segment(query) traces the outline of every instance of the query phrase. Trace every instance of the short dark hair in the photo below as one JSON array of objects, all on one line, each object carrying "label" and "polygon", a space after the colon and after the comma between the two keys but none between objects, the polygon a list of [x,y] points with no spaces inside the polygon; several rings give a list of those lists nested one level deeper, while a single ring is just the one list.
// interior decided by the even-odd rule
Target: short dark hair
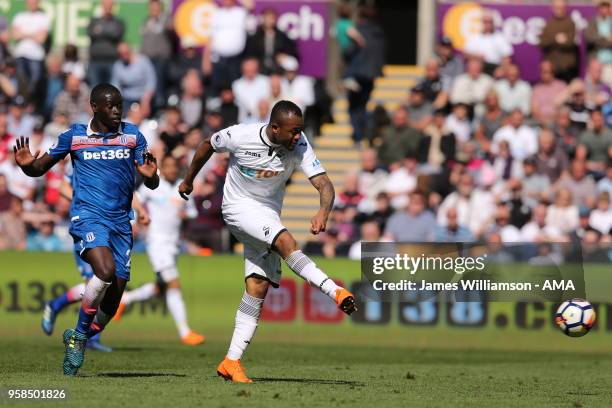
[{"label": "short dark hair", "polygon": [[294,115],[299,117],[303,116],[301,109],[294,103],[290,101],[286,100],[282,100],[277,102],[272,109],[270,117],[270,122],[274,122],[278,123],[281,119],[282,116],[290,115]]},{"label": "short dark hair", "polygon": [[107,83],[102,83],[95,86],[91,91],[90,98],[92,102],[96,102],[106,95],[111,94],[115,94],[121,97],[121,94],[118,88],[117,88],[111,84]]}]

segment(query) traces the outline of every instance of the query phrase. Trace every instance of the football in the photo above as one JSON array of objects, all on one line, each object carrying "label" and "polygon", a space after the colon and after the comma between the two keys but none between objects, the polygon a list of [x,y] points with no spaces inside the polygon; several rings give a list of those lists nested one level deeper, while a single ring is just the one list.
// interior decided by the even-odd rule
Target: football
[{"label": "football", "polygon": [[587,300],[575,298],[564,302],[559,307],[555,315],[555,321],[558,326],[563,332],[565,334],[571,337],[581,337],[588,333],[594,324],[596,319],[596,314],[591,304]]}]

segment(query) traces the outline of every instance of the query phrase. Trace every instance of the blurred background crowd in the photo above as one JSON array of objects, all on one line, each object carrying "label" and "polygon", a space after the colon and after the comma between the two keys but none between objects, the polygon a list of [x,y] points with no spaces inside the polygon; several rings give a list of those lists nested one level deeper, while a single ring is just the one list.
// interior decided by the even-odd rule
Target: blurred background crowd
[{"label": "blurred background crowd", "polygon": [[[337,198],[327,231],[303,245],[308,253],[358,258],[360,241],[390,240],[408,242],[563,242],[610,243],[611,238],[612,150],[612,14],[609,0],[595,1],[596,13],[580,36],[563,0],[550,1],[552,14],[539,35],[539,79],[528,83],[513,57],[513,46],[496,26],[493,12],[482,12],[481,32],[471,37],[460,54],[448,37],[437,38],[435,52],[422,66],[424,74],[406,93],[405,101],[396,109],[368,105],[376,79],[382,75],[387,43],[373,5],[338,1],[330,37],[342,66],[332,82],[300,74],[300,63],[309,56],[300,54],[294,40],[278,28],[276,10],[265,9],[254,32],[247,30],[246,21],[254,6],[251,0],[222,0],[210,20],[210,45],[203,50],[187,38],[179,40],[163,1],[149,0],[148,15],[140,28],[141,46],[137,50],[124,41],[125,22],[113,13],[113,0],[101,1],[101,14],[88,22],[89,49],[82,50],[69,43],[60,49],[50,46],[50,22],[37,0],[26,0],[27,10],[16,14],[11,21],[0,15],[0,249],[70,251],[73,243],[68,233],[70,203],[58,193],[69,162],[61,163],[39,180],[26,177],[14,163],[11,152],[16,136],[29,136],[31,149],[45,151],[70,123],[90,121],[89,90],[99,82],[112,82],[123,93],[125,120],[137,124],[159,161],[165,154],[174,156],[184,171],[201,140],[231,124],[266,121],[274,102],[289,98],[305,110],[306,134],[316,146],[322,124],[333,121],[332,104],[335,98],[347,98],[354,150],[360,151],[360,168],[347,169],[344,182],[336,185]],[[198,215],[185,221],[183,232],[186,252],[232,251],[234,242],[225,229],[221,216],[222,187],[229,158],[216,154],[200,175],[193,195]],[[143,228],[135,225],[136,250],[143,250]],[[578,44],[588,51],[582,56]]]}]

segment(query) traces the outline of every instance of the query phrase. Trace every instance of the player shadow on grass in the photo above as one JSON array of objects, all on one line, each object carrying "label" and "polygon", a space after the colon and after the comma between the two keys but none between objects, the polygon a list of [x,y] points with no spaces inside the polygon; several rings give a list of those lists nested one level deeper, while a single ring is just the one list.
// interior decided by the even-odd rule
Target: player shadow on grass
[{"label": "player shadow on grass", "polygon": [[120,378],[137,378],[160,377],[187,377],[183,374],[167,373],[163,373],[141,372],[143,373],[135,372],[106,372],[104,373],[99,373],[96,375],[97,377]]},{"label": "player shadow on grass", "polygon": [[365,386],[365,384],[361,382],[356,381],[338,380],[316,379],[300,378],[284,378],[262,377],[252,377],[252,380],[258,382],[291,382],[311,384],[328,385],[338,385],[361,386]]}]

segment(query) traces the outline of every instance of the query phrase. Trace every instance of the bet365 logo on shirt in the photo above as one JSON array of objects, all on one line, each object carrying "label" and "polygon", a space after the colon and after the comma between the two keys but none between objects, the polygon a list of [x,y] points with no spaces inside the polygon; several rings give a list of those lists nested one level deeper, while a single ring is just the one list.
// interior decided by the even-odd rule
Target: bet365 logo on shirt
[{"label": "bet365 logo on shirt", "polygon": [[83,160],[89,160],[91,159],[100,160],[126,159],[130,157],[130,149],[118,149],[114,150],[107,150],[92,152],[87,151],[83,152]]}]

